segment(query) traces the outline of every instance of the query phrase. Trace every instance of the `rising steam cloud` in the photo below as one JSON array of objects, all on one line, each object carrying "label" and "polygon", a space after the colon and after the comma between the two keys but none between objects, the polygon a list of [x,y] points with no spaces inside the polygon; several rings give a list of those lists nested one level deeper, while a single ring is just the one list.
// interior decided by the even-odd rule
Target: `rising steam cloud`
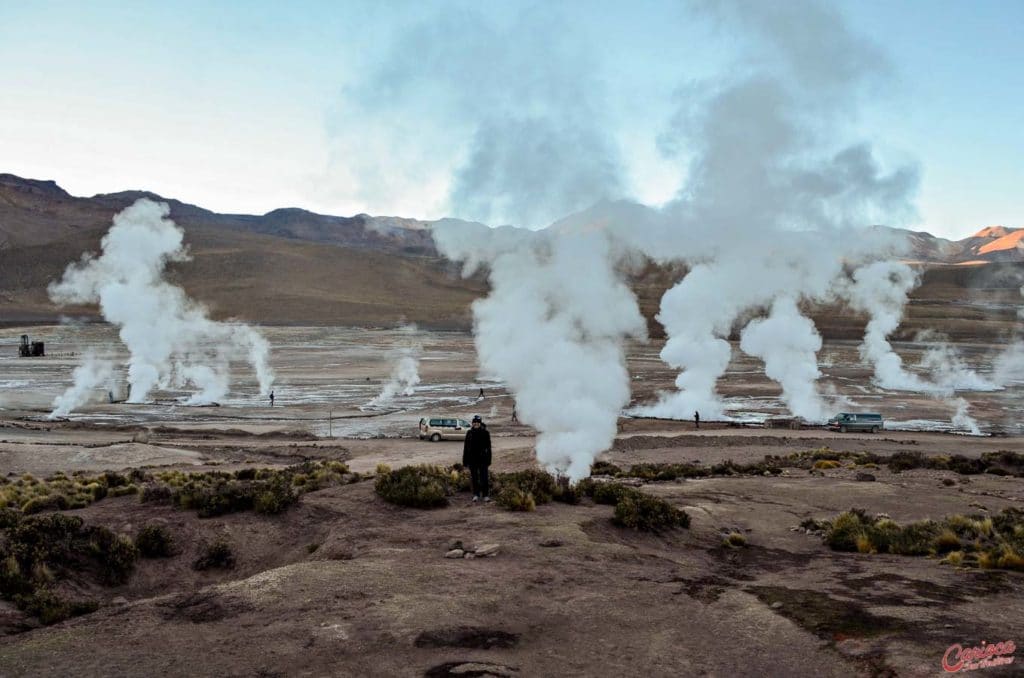
[{"label": "rising steam cloud", "polygon": [[471,274],[480,264],[488,264],[491,294],[473,304],[475,342],[483,373],[504,380],[516,399],[520,420],[537,428],[536,458],[550,471],[577,480],[588,476],[595,456],[609,447],[616,433],[619,412],[631,399],[623,343],[626,338],[644,338],[647,330],[635,298],[614,268],[620,254],[602,231],[562,232],[556,229],[538,233],[507,227],[493,230],[464,222],[441,222],[434,233],[440,250],[451,259],[466,262],[465,274]]},{"label": "rising steam cloud", "polygon": [[[614,99],[604,87],[594,50],[548,10],[524,11],[498,27],[471,10],[448,12],[415,23],[391,47],[382,64],[348,89],[338,120],[334,157],[343,158],[351,190],[415,194],[428,167],[445,169],[443,208],[458,217],[536,228],[557,220],[542,233],[445,220],[433,228],[438,249],[469,272],[486,268],[491,294],[473,305],[474,334],[483,373],[503,380],[514,393],[522,419],[538,428],[537,458],[550,469],[579,479],[615,436],[615,419],[631,398],[622,343],[644,336],[644,323],[623,276],[639,258],[684,265],[689,272],[664,294],[657,317],[668,335],[660,357],[678,372],[675,389],[633,412],[675,418],[724,416],[726,407],[715,389],[733,354],[729,338],[739,331],[741,350],[764,361],[767,375],[781,385],[785,405],[797,416],[821,421],[835,401],[818,386],[820,334],[800,309],[809,304],[846,302],[871,317],[861,354],[872,366],[878,383],[947,396],[969,383],[980,384],[941,343],[916,368],[936,376],[928,381],[907,370],[889,342],[917,279],[912,269],[894,261],[907,244],[891,230],[868,226],[912,220],[919,178],[916,165],[888,165],[870,144],[854,135],[861,101],[884,92],[891,70],[880,48],[849,30],[839,11],[816,0],[764,3],[726,0],[688,4],[697,14],[741,38],[742,52],[728,76],[674,84],[676,106],[657,143],[665,161],[676,165],[684,179],[669,203],[655,209],[624,200],[623,136],[609,132]],[[379,156],[393,158],[397,171],[377,178]],[[403,134],[378,133],[403,129],[423,141],[411,151]],[[375,121],[367,132],[343,123],[369,116]]]},{"label": "rising steam cloud", "polygon": [[[846,119],[856,107],[861,88],[886,76],[884,61],[873,46],[849,33],[837,13],[813,1],[777,4],[725,2],[702,6],[713,18],[746,34],[758,68],[738,68],[740,75],[722,85],[692,85],[661,145],[669,154],[684,146],[693,153],[687,181],[675,202],[665,209],[667,219],[674,223],[674,239],[685,243],[668,254],[693,263],[692,271],[664,295],[658,317],[669,335],[661,355],[666,364],[681,370],[676,392],[664,393],[657,404],[636,410],[641,413],[680,418],[691,416],[694,410],[720,417],[724,407],[714,388],[732,356],[728,338],[741,317],[771,309],[767,320],[754,319],[741,349],[771,362],[767,373],[782,384],[786,403],[795,414],[821,420],[826,411],[816,383],[819,340],[812,323],[799,312],[798,301],[831,301],[843,276],[843,263],[889,257],[900,244],[882,231],[862,229],[881,216],[898,219],[914,213],[909,201],[917,186],[917,171],[909,166],[886,172],[863,141],[836,147],[833,140],[844,137]],[[645,249],[655,258],[665,257],[666,248],[657,242]],[[770,334],[793,343],[769,346],[761,339]]]},{"label": "rising steam cloud", "polygon": [[[169,206],[142,198],[115,216],[113,225],[101,242],[102,252],[97,258],[87,255],[79,263],[68,266],[61,280],[50,285],[49,294],[57,304],[98,304],[105,320],[115,325],[129,353],[128,382],[131,388],[130,402],[144,402],[154,389],[174,387],[193,389],[189,404],[208,404],[226,396],[230,382],[230,359],[243,356],[255,369],[261,394],[269,393],[275,376],[268,363],[270,345],[258,331],[244,324],[212,321],[202,306],[187,297],[183,290],[163,279],[166,263],[187,260],[182,230],[168,218]],[[88,361],[75,371],[75,382],[55,403],[54,415],[65,414],[81,404],[85,393],[105,378],[106,369]]]},{"label": "rising steam cloud", "polygon": [[388,380],[383,387],[380,393],[366,404],[365,408],[376,408],[389,405],[397,395],[408,396],[413,395],[415,386],[421,381],[418,369],[419,365],[419,359],[422,348],[420,343],[416,336],[417,330],[416,325],[407,325],[400,328],[404,345],[397,349],[394,365]]}]

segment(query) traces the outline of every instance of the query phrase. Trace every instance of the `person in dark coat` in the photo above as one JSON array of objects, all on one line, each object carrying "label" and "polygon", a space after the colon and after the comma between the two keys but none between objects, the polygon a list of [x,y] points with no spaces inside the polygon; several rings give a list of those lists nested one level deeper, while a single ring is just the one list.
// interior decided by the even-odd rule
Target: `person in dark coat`
[{"label": "person in dark coat", "polygon": [[699,430],[700,420],[700,416],[698,411],[695,411],[694,414],[695,427]]},{"label": "person in dark coat", "polygon": [[473,502],[481,501],[490,502],[488,468],[491,463],[492,455],[490,435],[480,416],[478,415],[473,417],[470,430],[466,433],[462,464],[470,469],[471,483],[473,494]]}]

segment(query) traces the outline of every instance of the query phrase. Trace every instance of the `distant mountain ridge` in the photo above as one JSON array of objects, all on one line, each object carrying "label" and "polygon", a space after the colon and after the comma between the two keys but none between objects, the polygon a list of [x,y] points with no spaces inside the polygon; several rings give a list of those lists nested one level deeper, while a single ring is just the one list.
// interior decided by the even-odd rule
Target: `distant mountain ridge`
[{"label": "distant mountain ridge", "polygon": [[[64,316],[97,318],[96,307],[59,308],[47,298],[47,285],[61,276],[67,265],[98,249],[114,215],[143,196],[169,204],[171,216],[184,230],[191,261],[170,265],[169,276],[218,317],[282,324],[392,325],[403,320],[439,329],[466,329],[472,325],[471,303],[488,292],[484,276],[462,279],[459,266],[438,255],[432,234],[433,222],[400,217],[320,215],[300,208],[279,208],[262,215],[221,214],[146,191],[127,191],[75,198],[54,182],[0,174],[0,324],[51,322]],[[1020,281],[1024,276],[1024,230],[990,226],[956,242],[926,233],[877,226],[887,232],[900,233],[910,245],[906,258],[929,264],[912,303],[911,316],[899,330],[910,335],[941,317],[943,330],[953,336],[974,336],[982,319],[991,332],[1003,335],[1016,331]],[[662,294],[684,274],[682,268],[652,264],[629,278],[653,337],[662,331],[655,318]],[[850,313],[840,314],[825,309],[814,315],[825,338],[853,338],[861,336],[863,320]],[[606,211],[598,208],[591,214],[582,211],[553,227],[600,227]],[[616,206],[618,218],[641,223],[650,209],[632,202]],[[950,304],[986,302],[988,310],[970,312]],[[958,266],[965,263],[986,263],[990,266]]]}]

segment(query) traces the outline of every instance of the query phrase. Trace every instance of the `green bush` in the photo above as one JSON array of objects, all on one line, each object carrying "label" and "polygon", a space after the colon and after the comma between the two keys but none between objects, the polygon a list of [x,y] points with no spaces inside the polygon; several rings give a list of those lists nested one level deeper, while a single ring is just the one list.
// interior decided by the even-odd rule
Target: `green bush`
[{"label": "green bush", "polygon": [[135,539],[135,544],[140,555],[147,558],[156,558],[169,557],[173,555],[173,536],[165,526],[159,525],[145,525]]},{"label": "green bush", "polygon": [[4,507],[0,507],[0,529],[8,529],[17,526],[21,519],[21,513],[16,510]]},{"label": "green bush", "polygon": [[643,531],[656,532],[679,527],[688,528],[690,523],[690,518],[685,512],[676,508],[665,500],[640,492],[635,491],[631,493],[624,493],[616,504],[612,521],[619,526]]},{"label": "green bush", "polygon": [[299,496],[287,479],[279,477],[269,481],[258,483],[254,490],[253,509],[258,513],[272,515],[280,514],[299,500]]},{"label": "green bush", "polygon": [[72,617],[90,613],[96,611],[99,606],[97,602],[89,600],[75,601],[67,600],[48,588],[41,588],[30,594],[19,596],[15,602],[18,607],[29,614],[37,617],[43,625],[49,625],[58,623]]},{"label": "green bush", "polygon": [[123,583],[133,570],[137,551],[131,542],[103,527],[86,526],[80,517],[57,513],[27,516],[15,521],[6,521],[0,539],[0,597],[12,601],[21,609],[37,617],[44,623],[51,623],[97,609],[93,601],[68,601],[59,596],[53,588],[59,581],[71,578],[78,584],[91,578],[108,585]]},{"label": "green bush", "polygon": [[199,558],[193,564],[193,568],[200,571],[217,568],[220,569],[233,569],[236,563],[236,559],[230,544],[225,538],[220,538],[206,546]]},{"label": "green bush", "polygon": [[595,461],[591,467],[591,475],[606,475],[614,477],[618,476],[622,473],[622,469],[618,466],[609,462],[601,461]]},{"label": "green bush", "polygon": [[436,508],[448,505],[448,497],[456,492],[457,483],[453,481],[453,474],[442,467],[427,465],[408,466],[386,473],[378,474],[375,483],[375,492],[387,502],[403,506],[419,508]]},{"label": "green bush", "polygon": [[95,526],[88,529],[89,537],[89,547],[93,555],[100,564],[100,577],[103,582],[110,585],[118,585],[126,582],[134,568],[138,555],[138,551],[132,541],[125,537],[114,533],[107,528]]},{"label": "green bush", "polygon": [[531,495],[537,504],[549,503],[555,496],[557,489],[555,477],[545,471],[537,469],[528,469],[522,471],[496,474],[494,483],[499,493],[506,488],[514,488],[522,493]]},{"label": "green bush", "polygon": [[23,514],[28,515],[48,511],[54,511],[67,510],[69,507],[69,503],[66,497],[61,494],[53,494],[28,500],[21,508]]},{"label": "green bush", "polygon": [[639,491],[634,488],[623,485],[619,483],[595,483],[592,495],[594,502],[598,504],[615,505],[626,495],[637,494]]}]

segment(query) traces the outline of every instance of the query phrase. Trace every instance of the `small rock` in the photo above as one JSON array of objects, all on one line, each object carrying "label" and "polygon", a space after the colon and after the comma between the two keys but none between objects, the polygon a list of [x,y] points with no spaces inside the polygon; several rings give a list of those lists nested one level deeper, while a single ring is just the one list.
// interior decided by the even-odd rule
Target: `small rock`
[{"label": "small rock", "polygon": [[486,544],[476,548],[475,555],[478,557],[493,557],[497,555],[500,548],[500,544]]},{"label": "small rock", "polygon": [[462,549],[455,548],[451,550],[446,553],[444,557],[450,559],[459,559],[464,557],[465,553]]},{"label": "small rock", "polygon": [[121,596],[115,596],[111,601],[111,605],[124,605],[128,603],[128,601],[125,597]]},{"label": "small rock", "polygon": [[449,545],[449,550],[466,550],[461,540],[456,540]]},{"label": "small rock", "polygon": [[565,543],[561,540],[556,538],[549,538],[543,540],[539,542],[539,546],[544,547],[560,547]]},{"label": "small rock", "polygon": [[467,559],[471,559],[476,557],[475,553],[471,551],[467,551],[466,553],[465,551],[464,558]]},{"label": "small rock", "polygon": [[777,610],[782,608],[783,607],[783,603],[781,601],[777,601],[772,603],[770,607]]},{"label": "small rock", "polygon": [[855,476],[855,481],[866,482],[872,482],[876,481],[876,477],[872,474],[864,472],[858,472]]}]

